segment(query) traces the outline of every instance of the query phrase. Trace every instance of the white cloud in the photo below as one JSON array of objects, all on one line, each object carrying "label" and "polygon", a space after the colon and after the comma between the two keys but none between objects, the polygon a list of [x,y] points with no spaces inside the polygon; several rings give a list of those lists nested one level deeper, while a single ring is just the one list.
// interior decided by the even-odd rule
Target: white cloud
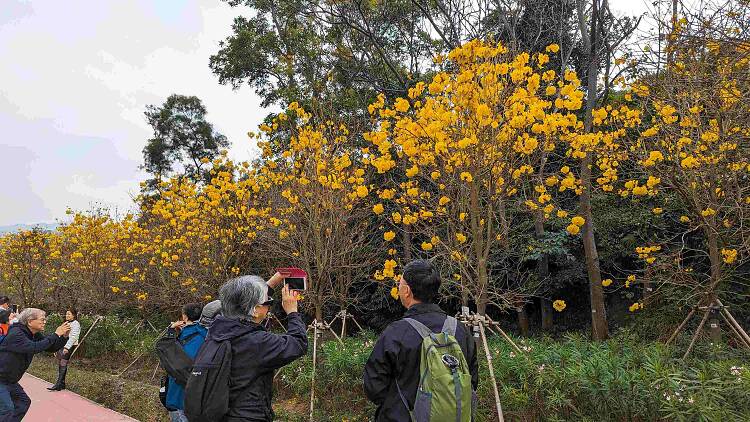
[{"label": "white cloud", "polygon": [[[62,218],[66,207],[86,208],[97,202],[127,210],[132,204],[129,196],[145,175],[137,169],[142,160],[141,151],[151,133],[143,115],[146,104],[161,104],[171,93],[199,96],[209,111],[208,119],[234,143],[229,156],[240,160],[251,159],[257,152],[245,133],[256,128],[268,111],[260,108],[260,101],[249,86],[237,91],[220,85],[208,66],[209,57],[218,50],[218,43],[229,35],[233,18],[248,9],[232,8],[218,0],[131,0],[122,2],[73,0],[59,1],[4,0],[0,17],[0,97],[0,152],[14,163],[1,167],[0,176],[13,187],[4,189],[0,211],[0,225]],[[620,0],[611,2],[614,9],[630,13],[645,11],[646,2]]]},{"label": "white cloud", "polygon": [[3,0],[4,13],[0,20],[0,72],[0,119],[0,147],[15,148],[17,162],[12,175],[8,167],[2,171],[5,180],[18,180],[18,172],[24,169],[24,178],[19,184],[29,195],[18,195],[12,206],[0,208],[0,225],[62,218],[66,207],[87,208],[96,203],[127,209],[132,205],[130,196],[145,175],[137,169],[142,159],[141,151],[151,133],[143,115],[147,104],[160,104],[172,93],[199,96],[209,111],[208,118],[233,144],[229,155],[235,159],[252,159],[254,150],[245,133],[255,128],[269,111],[259,108],[260,100],[249,87],[236,91],[220,85],[208,66],[209,56],[217,51],[219,42],[229,35],[233,18],[242,11],[217,0],[163,1],[138,0],[125,2],[97,1],[34,2],[17,0]]}]

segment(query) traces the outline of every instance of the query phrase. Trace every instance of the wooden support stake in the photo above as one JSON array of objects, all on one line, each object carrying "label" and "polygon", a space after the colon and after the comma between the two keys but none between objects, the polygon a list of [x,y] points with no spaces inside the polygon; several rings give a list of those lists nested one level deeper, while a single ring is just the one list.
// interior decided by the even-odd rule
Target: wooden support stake
[{"label": "wooden support stake", "polygon": [[321,322],[321,328],[330,332],[337,339],[339,343],[343,345],[344,344],[342,340],[337,334],[331,327],[330,325],[324,322]]},{"label": "wooden support stake", "polygon": [[693,347],[710,313],[710,308],[706,310],[706,311],[698,327],[697,328],[689,345],[688,348],[682,358],[683,360],[686,359]]},{"label": "wooden support stake", "polygon": [[[115,376],[119,377],[121,376],[144,355],[145,355],[146,351],[144,350],[138,355],[134,361],[133,361],[127,366],[118,374]],[[159,338],[160,338],[168,331],[169,327],[167,327],[167,328],[163,330],[157,338],[157,342]]]},{"label": "wooden support stake", "polygon": [[158,360],[155,367],[155,368],[150,379],[152,381],[153,381],[160,366],[160,362]]},{"label": "wooden support stake", "polygon": [[666,342],[665,344],[668,345],[672,342],[687,323],[692,317],[695,313],[696,309],[694,306],[683,321],[677,328]]},{"label": "wooden support stake", "polygon": [[740,333],[737,329],[724,314],[723,312],[720,312],[720,314],[725,321],[732,330],[733,333],[737,336],[740,341],[740,343],[749,348],[750,348],[750,345]]},{"label": "wooden support stake", "polygon": [[491,354],[488,346],[484,329],[484,325],[482,321],[478,321],[478,326],[480,331],[481,337],[484,347],[493,389],[498,417],[499,422],[504,422],[504,419],[496,380],[495,378]]},{"label": "wooden support stake", "polygon": [[726,308],[717,297],[716,302],[720,307],[722,311],[731,322],[731,323],[736,329],[748,344],[750,344],[750,336],[735,319],[733,316]]},{"label": "wooden support stake", "polygon": [[316,367],[317,349],[318,327],[318,321],[314,319],[313,324],[313,330],[314,334],[313,345],[313,350],[312,375],[310,393],[310,406],[309,421],[314,422],[313,416],[314,412],[314,395],[315,383]]},{"label": "wooden support stake", "polygon": [[87,331],[84,336],[81,340],[78,345],[68,359],[69,360],[73,359],[72,358],[76,353],[80,347],[84,342],[89,334],[93,329],[99,322],[101,320],[105,317],[102,316],[97,316],[97,317],[94,321],[91,326]]},{"label": "wooden support stake", "polygon": [[517,352],[522,354],[524,353],[508,335],[500,327],[499,324],[488,317],[485,317],[489,320],[490,324],[494,325],[495,329],[497,329],[504,338],[507,341],[515,348]]},{"label": "wooden support stake", "polygon": [[364,331],[360,324],[357,321],[354,317],[355,316],[350,316],[350,318],[355,324],[358,328],[360,332]]}]

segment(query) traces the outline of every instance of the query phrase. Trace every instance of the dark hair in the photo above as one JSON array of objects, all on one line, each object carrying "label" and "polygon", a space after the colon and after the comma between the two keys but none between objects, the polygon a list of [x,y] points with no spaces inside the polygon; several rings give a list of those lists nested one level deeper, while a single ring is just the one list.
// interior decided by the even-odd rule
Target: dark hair
[{"label": "dark hair", "polygon": [[8,296],[2,295],[4,296],[0,296],[0,305],[2,305],[10,302],[10,298]]},{"label": "dark hair", "polygon": [[183,306],[182,311],[189,321],[193,322],[199,320],[201,315],[202,309],[202,305],[198,303],[190,303]]},{"label": "dark hair", "polygon": [[439,273],[431,261],[422,259],[412,261],[404,267],[403,278],[409,286],[414,296],[414,298],[422,302],[430,303],[434,302],[441,284],[441,279]]},{"label": "dark hair", "polygon": [[77,320],[78,314],[77,310],[74,308],[67,308],[67,311],[72,313],[74,320]]}]

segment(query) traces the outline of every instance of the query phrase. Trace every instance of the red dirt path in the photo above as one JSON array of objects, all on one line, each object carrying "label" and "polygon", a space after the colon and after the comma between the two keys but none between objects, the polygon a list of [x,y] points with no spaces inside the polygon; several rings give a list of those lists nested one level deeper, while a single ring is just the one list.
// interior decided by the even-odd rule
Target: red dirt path
[{"label": "red dirt path", "polygon": [[137,420],[103,407],[76,394],[66,390],[58,392],[50,392],[45,389],[52,384],[25,373],[20,382],[32,401],[31,408],[22,421],[27,422],[105,422],[132,422]]}]

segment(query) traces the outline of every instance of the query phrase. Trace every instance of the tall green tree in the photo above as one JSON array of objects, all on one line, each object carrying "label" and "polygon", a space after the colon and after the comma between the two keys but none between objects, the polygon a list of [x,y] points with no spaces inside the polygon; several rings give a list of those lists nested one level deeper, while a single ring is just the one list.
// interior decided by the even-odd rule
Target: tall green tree
[{"label": "tall green tree", "polygon": [[198,97],[173,94],[160,106],[148,105],[144,114],[153,130],[153,137],[149,139],[143,150],[144,163],[141,167],[153,177],[147,181],[146,190],[153,191],[161,180],[172,176],[186,177],[195,182],[203,180],[207,177],[207,162],[218,156],[221,149],[228,147],[229,143],[225,136],[215,131],[213,125],[206,120],[207,110]]}]

